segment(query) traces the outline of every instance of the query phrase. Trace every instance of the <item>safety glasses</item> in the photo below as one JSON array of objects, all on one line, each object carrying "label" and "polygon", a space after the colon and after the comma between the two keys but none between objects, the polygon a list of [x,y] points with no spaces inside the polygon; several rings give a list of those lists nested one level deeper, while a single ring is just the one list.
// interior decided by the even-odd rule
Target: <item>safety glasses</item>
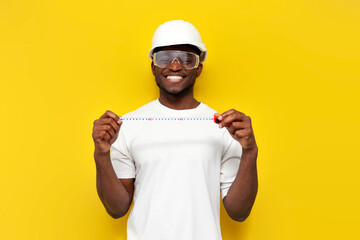
[{"label": "safety glasses", "polygon": [[196,54],[191,52],[172,50],[168,50],[164,51],[160,51],[153,54],[153,59],[154,65],[160,68],[166,68],[172,64],[175,60],[183,67],[188,70],[193,69],[198,67],[199,63],[199,56]]}]

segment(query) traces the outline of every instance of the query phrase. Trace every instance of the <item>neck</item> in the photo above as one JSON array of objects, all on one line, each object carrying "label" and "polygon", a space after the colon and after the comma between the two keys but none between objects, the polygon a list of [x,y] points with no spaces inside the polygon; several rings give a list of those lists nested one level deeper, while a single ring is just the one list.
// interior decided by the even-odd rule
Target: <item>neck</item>
[{"label": "neck", "polygon": [[200,103],[195,98],[194,100],[193,94],[191,94],[184,96],[179,96],[166,94],[162,94],[161,90],[159,100],[161,104],[169,108],[179,110],[192,109],[197,107]]}]

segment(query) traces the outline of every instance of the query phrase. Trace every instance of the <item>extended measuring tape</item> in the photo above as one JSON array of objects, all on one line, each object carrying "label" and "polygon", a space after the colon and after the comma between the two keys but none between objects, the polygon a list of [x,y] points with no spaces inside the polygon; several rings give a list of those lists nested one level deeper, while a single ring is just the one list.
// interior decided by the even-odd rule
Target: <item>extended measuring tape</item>
[{"label": "extended measuring tape", "polygon": [[[153,118],[145,117],[122,117],[119,119],[126,121],[208,121],[213,120],[216,124],[220,124],[221,120],[217,119],[219,118],[219,116],[215,116],[213,117],[151,117]],[[226,126],[230,126],[229,124]]]}]

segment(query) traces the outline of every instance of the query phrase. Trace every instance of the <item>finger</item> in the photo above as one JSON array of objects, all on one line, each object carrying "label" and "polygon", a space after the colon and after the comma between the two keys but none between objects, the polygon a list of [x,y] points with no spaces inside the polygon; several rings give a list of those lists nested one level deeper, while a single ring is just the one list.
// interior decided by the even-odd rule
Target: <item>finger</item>
[{"label": "finger", "polygon": [[107,110],[100,118],[100,119],[107,118],[112,118],[115,122],[119,122],[119,120],[121,121],[118,115],[117,115],[111,111],[109,110]]},{"label": "finger", "polygon": [[100,139],[100,141],[103,140],[109,141],[111,138],[111,137],[107,131],[102,131],[102,130],[100,131],[95,131],[94,134],[95,135],[94,138],[95,139],[99,141]]},{"label": "finger", "polygon": [[108,125],[112,126],[113,130],[117,133],[119,130],[122,123],[121,121],[119,125],[113,118],[103,118],[105,119],[99,119],[98,122],[99,127],[101,125]]},{"label": "finger", "polygon": [[93,135],[94,140],[102,140],[103,138],[103,132],[105,131],[99,131],[94,129],[93,134]]},{"label": "finger", "polygon": [[230,135],[233,135],[236,130],[233,125],[229,124],[231,125],[226,126],[226,129],[229,131]]},{"label": "finger", "polygon": [[229,124],[234,121],[247,121],[247,117],[244,113],[236,111],[232,109],[222,114],[222,123],[225,119],[230,118],[226,124],[222,124],[222,126],[225,126]]},{"label": "finger", "polygon": [[236,121],[232,122],[231,124],[225,125],[227,130],[228,130],[231,135],[232,135],[236,132],[235,131],[243,129],[247,129],[251,128],[250,124],[246,122],[234,122]]},{"label": "finger", "polygon": [[233,135],[235,139],[236,138],[238,139],[243,138],[248,139],[250,137],[252,133],[251,129],[242,129],[240,130],[236,130]]},{"label": "finger", "polygon": [[233,112],[232,114],[228,115],[225,117],[223,119],[220,124],[221,125],[220,128],[224,127],[225,126],[230,127],[231,123],[235,121],[242,121],[244,119],[243,114],[242,114],[238,112]]},{"label": "finger", "polygon": [[227,117],[227,116],[235,114],[239,114],[239,117],[241,114],[241,118],[244,118],[246,115],[245,114],[234,109],[231,109],[227,111],[222,114],[221,114],[223,118]]},{"label": "finger", "polygon": [[221,128],[225,126],[230,127],[232,122],[235,120],[235,116],[233,115],[229,115],[224,118],[222,120],[219,125],[220,125],[219,127]]},{"label": "finger", "polygon": [[232,125],[236,131],[237,130],[251,128],[251,124],[247,122],[239,122],[235,121],[231,123],[231,127]]},{"label": "finger", "polygon": [[107,118],[106,120],[108,123],[109,124],[110,124],[116,133],[119,131],[121,123],[119,125],[116,121],[115,123],[115,120],[111,118]]},{"label": "finger", "polygon": [[106,131],[102,131],[104,132],[103,137],[104,140],[109,141],[110,141],[111,137],[109,133]]},{"label": "finger", "polygon": [[114,137],[116,133],[112,127],[113,126],[107,125],[101,125],[96,129],[99,131],[106,131],[111,137],[112,138]]},{"label": "finger", "polygon": [[222,118],[224,118],[229,115],[233,114],[233,113],[237,111],[235,109],[231,109],[221,114]]}]

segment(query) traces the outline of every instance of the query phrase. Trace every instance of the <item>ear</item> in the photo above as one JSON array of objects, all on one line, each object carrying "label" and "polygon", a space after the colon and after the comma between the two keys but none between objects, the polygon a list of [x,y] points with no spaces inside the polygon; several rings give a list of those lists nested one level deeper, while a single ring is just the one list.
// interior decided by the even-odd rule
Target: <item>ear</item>
[{"label": "ear", "polygon": [[153,60],[151,63],[151,67],[153,75],[155,76],[155,66]]},{"label": "ear", "polygon": [[199,65],[197,69],[196,70],[196,77],[199,77],[201,73],[203,68],[203,64],[201,63],[199,63]]}]

